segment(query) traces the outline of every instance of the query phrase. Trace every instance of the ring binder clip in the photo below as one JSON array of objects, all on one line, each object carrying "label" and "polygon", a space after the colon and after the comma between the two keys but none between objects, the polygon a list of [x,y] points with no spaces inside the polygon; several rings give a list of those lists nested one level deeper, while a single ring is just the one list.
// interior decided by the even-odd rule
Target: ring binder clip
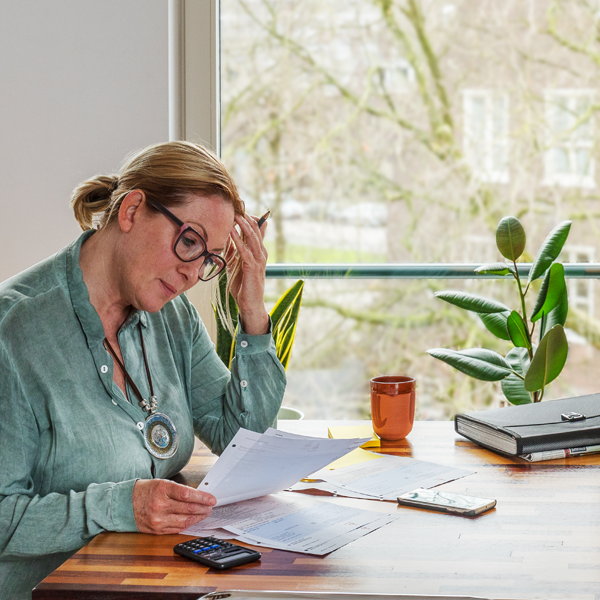
[{"label": "ring binder clip", "polygon": [[561,417],[563,421],[578,421],[585,420],[586,416],[579,413],[573,412],[568,412],[570,413],[565,413],[561,414]]}]

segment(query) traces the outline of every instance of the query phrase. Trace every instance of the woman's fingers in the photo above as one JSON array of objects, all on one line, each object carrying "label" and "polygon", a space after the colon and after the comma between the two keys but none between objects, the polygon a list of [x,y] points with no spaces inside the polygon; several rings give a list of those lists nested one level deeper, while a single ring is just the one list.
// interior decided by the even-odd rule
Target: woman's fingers
[{"label": "woman's fingers", "polygon": [[138,480],[134,486],[133,499],[133,509],[137,527],[140,532],[157,534],[176,533],[207,517],[216,503],[216,499],[212,495],[166,480]]}]

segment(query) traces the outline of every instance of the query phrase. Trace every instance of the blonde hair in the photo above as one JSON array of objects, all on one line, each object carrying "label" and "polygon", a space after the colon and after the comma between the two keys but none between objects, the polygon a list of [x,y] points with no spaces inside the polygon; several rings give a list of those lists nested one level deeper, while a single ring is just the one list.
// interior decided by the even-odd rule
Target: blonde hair
[{"label": "blonde hair", "polygon": [[84,231],[94,228],[101,229],[116,220],[122,201],[129,192],[137,189],[141,190],[153,201],[168,207],[183,204],[189,195],[208,196],[216,195],[233,205],[236,214],[245,215],[245,209],[235,184],[221,161],[202,146],[184,141],[176,141],[157,144],[146,148],[130,156],[117,174],[108,176],[98,175],[80,184],[73,192],[71,198],[71,206],[79,224]]},{"label": "blonde hair", "polygon": [[[142,190],[148,198],[159,204],[169,207],[183,204],[190,195],[203,196],[218,196],[232,205],[236,214],[245,215],[245,209],[235,184],[222,162],[214,155],[200,145],[184,141],[173,141],[150,146],[131,155],[125,162],[117,174],[109,175],[98,175],[80,184],[72,193],[71,205],[78,223],[84,231],[91,229],[103,229],[115,221],[124,198],[133,190]],[[230,283],[239,271],[241,264],[237,256],[228,267],[227,299],[223,307],[217,294],[216,306],[220,317],[233,335],[233,327],[229,303]]]}]

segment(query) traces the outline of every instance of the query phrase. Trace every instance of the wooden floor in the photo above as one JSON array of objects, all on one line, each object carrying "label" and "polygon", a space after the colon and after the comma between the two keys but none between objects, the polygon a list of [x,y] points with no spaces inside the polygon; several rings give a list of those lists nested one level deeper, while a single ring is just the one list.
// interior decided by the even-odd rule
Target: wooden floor
[{"label": "wooden floor", "polygon": [[[322,558],[263,548],[262,561],[219,573],[175,555],[171,547],[189,537],[110,533],[100,535],[51,575],[34,592],[34,599],[151,598],[193,599],[211,591],[230,589],[468,595],[497,599],[600,600],[600,455],[534,464],[490,453],[454,434],[451,423],[418,422],[407,440],[380,451],[474,469],[476,474],[445,485],[445,490],[498,499],[497,509],[473,519],[396,506],[392,503],[337,498],[333,501],[399,514],[400,519]],[[197,485],[215,459],[206,450],[198,449],[179,481]],[[300,422],[285,428],[307,434],[326,433],[325,423]]]}]

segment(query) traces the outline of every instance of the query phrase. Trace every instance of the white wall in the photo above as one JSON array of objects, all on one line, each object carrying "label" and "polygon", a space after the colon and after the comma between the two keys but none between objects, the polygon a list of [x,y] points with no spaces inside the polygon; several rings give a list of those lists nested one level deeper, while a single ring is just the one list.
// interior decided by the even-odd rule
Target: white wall
[{"label": "white wall", "polygon": [[69,194],[79,182],[99,172],[112,173],[131,150],[168,139],[168,50],[167,0],[1,0],[0,10],[0,281],[39,261],[72,241],[80,231],[69,207]]}]

